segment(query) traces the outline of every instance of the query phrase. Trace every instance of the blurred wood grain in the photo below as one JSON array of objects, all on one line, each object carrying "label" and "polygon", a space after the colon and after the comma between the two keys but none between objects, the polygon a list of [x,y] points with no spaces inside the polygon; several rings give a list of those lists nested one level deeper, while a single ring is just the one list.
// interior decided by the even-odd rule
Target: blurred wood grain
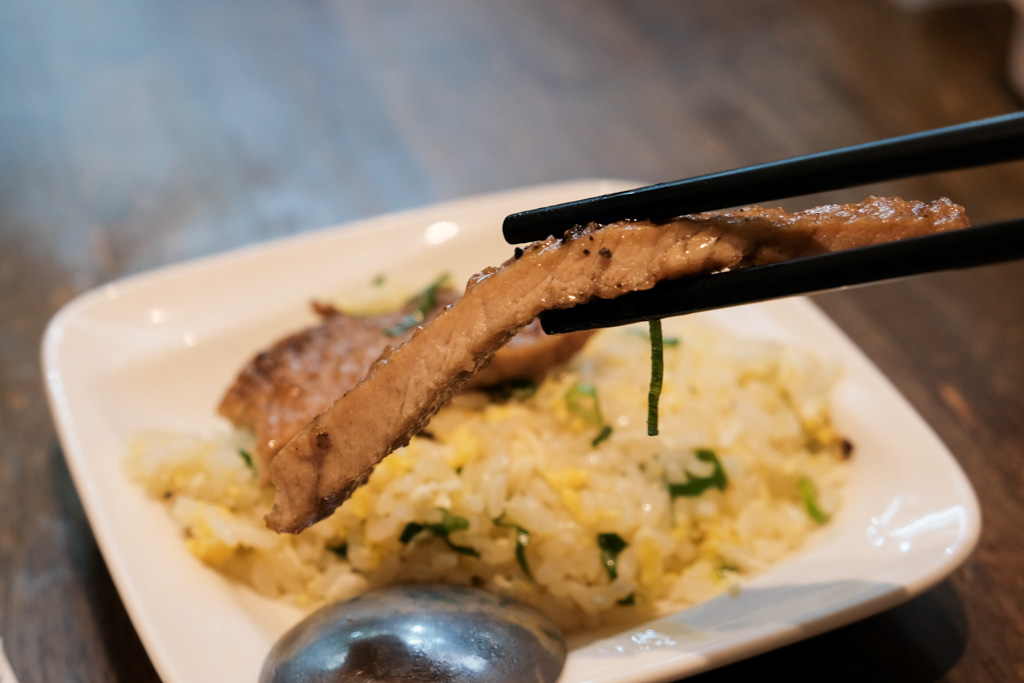
[{"label": "blurred wood grain", "polygon": [[[45,401],[37,358],[41,335],[49,317],[76,294],[114,278],[168,263],[361,217],[494,190],[583,176],[663,181],[1004,113],[1020,107],[1004,75],[1013,13],[1003,4],[958,5],[911,13],[885,0],[837,3],[814,0],[755,0],[746,3],[601,0],[400,3],[394,0],[181,0],[174,2],[8,0],[0,5],[0,520],[0,635],[20,681],[158,681],[105,568],[64,463]],[[848,627],[697,678],[711,682],[777,675],[793,680],[882,681],[1024,681],[1024,540],[1024,263],[1011,263],[820,296],[818,302],[894,381],[953,451],[980,494],[986,522],[979,550],[952,578],[908,604]],[[967,207],[976,222],[1024,215],[1024,165],[1013,163],[788,201],[791,208],[885,192],[924,199],[946,194]]]}]

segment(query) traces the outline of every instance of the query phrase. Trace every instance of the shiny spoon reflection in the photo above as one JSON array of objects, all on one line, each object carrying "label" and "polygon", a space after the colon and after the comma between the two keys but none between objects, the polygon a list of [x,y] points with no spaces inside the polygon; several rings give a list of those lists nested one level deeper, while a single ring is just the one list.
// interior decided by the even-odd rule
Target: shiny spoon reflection
[{"label": "shiny spoon reflection", "polygon": [[258,683],[386,683],[391,681],[445,683],[554,683],[565,664],[566,645],[562,634],[548,618],[524,604],[476,589],[451,586],[408,585],[383,589],[324,607],[293,627],[274,645],[265,662]]}]

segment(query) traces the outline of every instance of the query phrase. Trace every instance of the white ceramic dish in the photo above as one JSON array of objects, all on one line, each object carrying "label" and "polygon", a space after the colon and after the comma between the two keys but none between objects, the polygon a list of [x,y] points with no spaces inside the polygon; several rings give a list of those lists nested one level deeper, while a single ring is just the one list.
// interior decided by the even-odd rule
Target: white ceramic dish
[{"label": "white ceramic dish", "polygon": [[[252,683],[272,642],[302,615],[297,609],[261,598],[217,575],[188,554],[164,508],[124,478],[121,463],[128,439],[140,430],[167,427],[201,431],[227,428],[213,412],[220,394],[244,360],[273,339],[312,320],[305,302],[364,286],[379,272],[400,273],[412,283],[427,282],[443,269],[462,281],[480,267],[504,260],[512,251],[500,236],[500,219],[512,212],[635,186],[611,181],[582,181],[497,194],[378,218],[243,249],[117,281],[79,297],[54,316],[45,335],[42,352],[46,384],[66,458],[101,549],[129,613],[157,669],[166,683]],[[835,418],[857,447],[845,508],[798,556],[753,580],[740,592],[619,633],[575,637],[563,680],[632,682],[672,680],[762,652],[853,621],[899,603],[937,583],[960,564],[975,545],[981,526],[976,496],[953,458],[903,398],[827,318],[807,300],[792,299],[702,314],[728,329],[804,344],[835,356],[846,374],[835,396]]]}]

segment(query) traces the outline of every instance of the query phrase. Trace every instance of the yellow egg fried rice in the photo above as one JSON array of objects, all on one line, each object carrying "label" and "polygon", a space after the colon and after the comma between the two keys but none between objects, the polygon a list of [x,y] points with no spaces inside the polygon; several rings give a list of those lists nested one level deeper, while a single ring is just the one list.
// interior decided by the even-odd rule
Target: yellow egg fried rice
[{"label": "yellow egg fried rice", "polygon": [[394,582],[427,581],[477,585],[533,604],[568,631],[675,610],[741,586],[744,578],[785,559],[840,508],[849,445],[832,426],[828,402],[837,369],[809,352],[770,341],[734,337],[695,323],[673,321],[665,327],[664,372],[658,436],[647,435],[647,414],[651,359],[646,325],[599,332],[576,358],[537,385],[515,386],[500,394],[470,392],[459,395],[433,419],[426,431],[382,461],[366,484],[330,518],[293,537],[267,531],[262,519],[272,505],[272,490],[260,488],[249,455],[253,436],[236,431],[205,435],[163,432],[138,435],[125,461],[130,476],[170,509],[188,550],[211,567],[263,594],[311,607]]}]

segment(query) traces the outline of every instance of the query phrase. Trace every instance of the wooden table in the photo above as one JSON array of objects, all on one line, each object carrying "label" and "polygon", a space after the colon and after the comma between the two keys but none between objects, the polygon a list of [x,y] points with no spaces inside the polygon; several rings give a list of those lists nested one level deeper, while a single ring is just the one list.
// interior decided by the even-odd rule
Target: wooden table
[{"label": "wooden table", "polygon": [[[838,4],[808,0],[757,0],[739,5],[712,0],[462,2],[191,0],[173,2],[8,0],[0,6],[0,637],[20,683],[158,680],[107,572],[71,481],[45,401],[37,358],[42,331],[51,314],[80,291],[151,267],[365,216],[500,189],[588,176],[664,181],[1013,111],[1019,106],[1002,75],[1012,11],[997,4],[907,13],[885,0]],[[908,603],[859,623],[697,678],[726,681],[776,674],[793,680],[1024,681],[1024,263],[1017,262],[821,296],[818,302],[889,375],[953,451],[976,488],[984,510],[984,533],[975,554],[950,579]],[[969,208],[975,222],[1024,215],[1024,167],[1017,163],[792,201],[790,207],[884,192],[925,199],[946,194]]]}]

